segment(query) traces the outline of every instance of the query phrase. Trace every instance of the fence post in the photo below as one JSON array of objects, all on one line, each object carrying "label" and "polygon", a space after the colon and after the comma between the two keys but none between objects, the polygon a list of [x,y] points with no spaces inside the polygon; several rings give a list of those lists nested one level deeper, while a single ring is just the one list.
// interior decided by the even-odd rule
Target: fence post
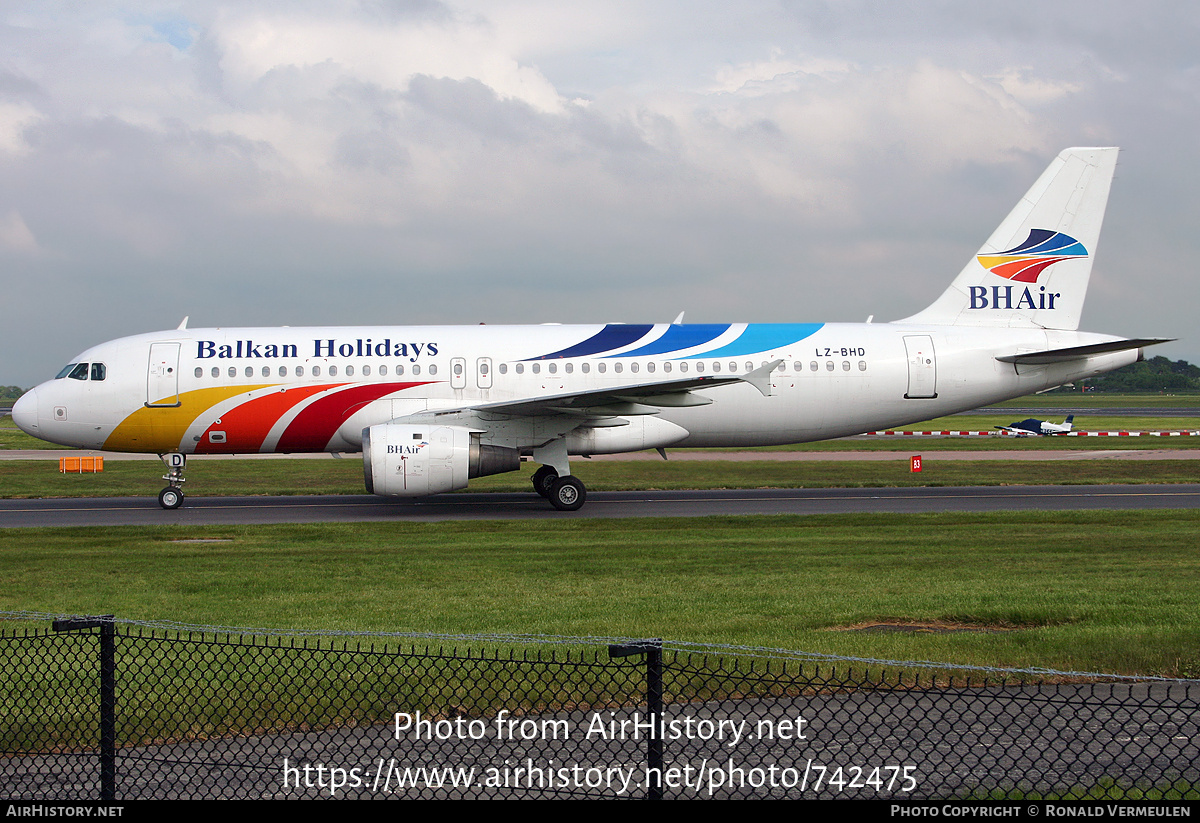
[{"label": "fence post", "polygon": [[105,803],[115,800],[116,710],[115,624],[113,615],[90,617],[76,617],[53,621],[53,631],[79,631],[92,628],[99,628],[100,648],[100,781],[101,785],[100,800]]},{"label": "fence post", "polygon": [[663,800],[662,773],[664,750],[661,732],[663,720],[663,684],[662,639],[656,638],[609,646],[610,657],[614,658],[642,654],[646,655],[646,697],[647,711],[651,729],[647,742],[647,799]]}]

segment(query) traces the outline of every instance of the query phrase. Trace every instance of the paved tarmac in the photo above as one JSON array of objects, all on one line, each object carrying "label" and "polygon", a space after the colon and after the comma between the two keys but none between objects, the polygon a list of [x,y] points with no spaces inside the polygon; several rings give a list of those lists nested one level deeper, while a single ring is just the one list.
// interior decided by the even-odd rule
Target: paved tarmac
[{"label": "paved tarmac", "polygon": [[559,512],[533,493],[460,493],[415,500],[398,500],[366,495],[273,497],[189,497],[180,510],[162,511],[154,498],[81,498],[33,500],[0,500],[0,528],[45,526],[200,525],[342,522],[422,522],[464,520],[543,520],[612,519],[638,517],[698,517],[718,515],[1036,511],[1136,509],[1194,509],[1200,506],[1200,485],[1011,486],[908,488],[589,492],[587,504],[578,512]]}]

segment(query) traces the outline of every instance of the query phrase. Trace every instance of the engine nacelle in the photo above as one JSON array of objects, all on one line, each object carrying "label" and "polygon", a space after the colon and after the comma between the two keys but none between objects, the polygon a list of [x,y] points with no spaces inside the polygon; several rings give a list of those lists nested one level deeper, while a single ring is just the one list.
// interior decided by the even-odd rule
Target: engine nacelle
[{"label": "engine nacelle", "polygon": [[469,478],[520,470],[520,456],[516,449],[481,444],[479,434],[463,427],[385,423],[362,430],[362,448],[365,484],[368,492],[386,496],[425,496],[465,488]]}]

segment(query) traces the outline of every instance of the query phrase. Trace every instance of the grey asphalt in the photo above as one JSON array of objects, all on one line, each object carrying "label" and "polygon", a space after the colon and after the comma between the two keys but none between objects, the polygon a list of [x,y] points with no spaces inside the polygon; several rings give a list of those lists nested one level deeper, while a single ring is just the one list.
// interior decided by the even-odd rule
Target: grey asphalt
[{"label": "grey asphalt", "polygon": [[365,495],[282,497],[188,497],[180,510],[162,511],[154,498],[85,498],[0,501],[0,528],[51,526],[208,525],[340,522],[423,522],[490,519],[515,520],[609,519],[639,517],[697,517],[720,515],[1030,511],[1145,509],[1194,509],[1200,505],[1200,484],[1170,485],[1021,486],[835,489],[787,489],[625,492],[592,492],[579,512],[559,512],[533,493],[466,493],[403,501]]}]

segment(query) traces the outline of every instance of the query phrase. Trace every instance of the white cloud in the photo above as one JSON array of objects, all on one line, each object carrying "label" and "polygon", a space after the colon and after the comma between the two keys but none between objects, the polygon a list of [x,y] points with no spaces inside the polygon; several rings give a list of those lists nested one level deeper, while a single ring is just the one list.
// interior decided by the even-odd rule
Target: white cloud
[{"label": "white cloud", "polygon": [[1001,88],[1015,100],[1024,105],[1045,105],[1082,90],[1082,84],[1075,82],[1049,80],[1037,77],[1033,67],[1012,68],[988,78],[999,84]]},{"label": "white cloud", "polygon": [[36,238],[19,212],[11,209],[7,214],[0,216],[0,249],[25,255],[38,254],[40,250]]},{"label": "white cloud", "polygon": [[0,152],[6,152],[12,154],[24,154],[29,148],[26,137],[27,130],[33,125],[42,119],[43,115],[31,104],[22,102],[12,103],[0,102]]},{"label": "white cloud", "polygon": [[211,30],[226,80],[232,88],[248,89],[275,71],[323,67],[329,70],[307,76],[334,84],[353,79],[404,92],[416,75],[479,80],[504,99],[518,99],[542,111],[561,111],[564,101],[550,83],[532,66],[522,64],[498,44],[489,26],[477,20],[459,17],[387,22],[285,11],[272,14],[224,13]]}]

